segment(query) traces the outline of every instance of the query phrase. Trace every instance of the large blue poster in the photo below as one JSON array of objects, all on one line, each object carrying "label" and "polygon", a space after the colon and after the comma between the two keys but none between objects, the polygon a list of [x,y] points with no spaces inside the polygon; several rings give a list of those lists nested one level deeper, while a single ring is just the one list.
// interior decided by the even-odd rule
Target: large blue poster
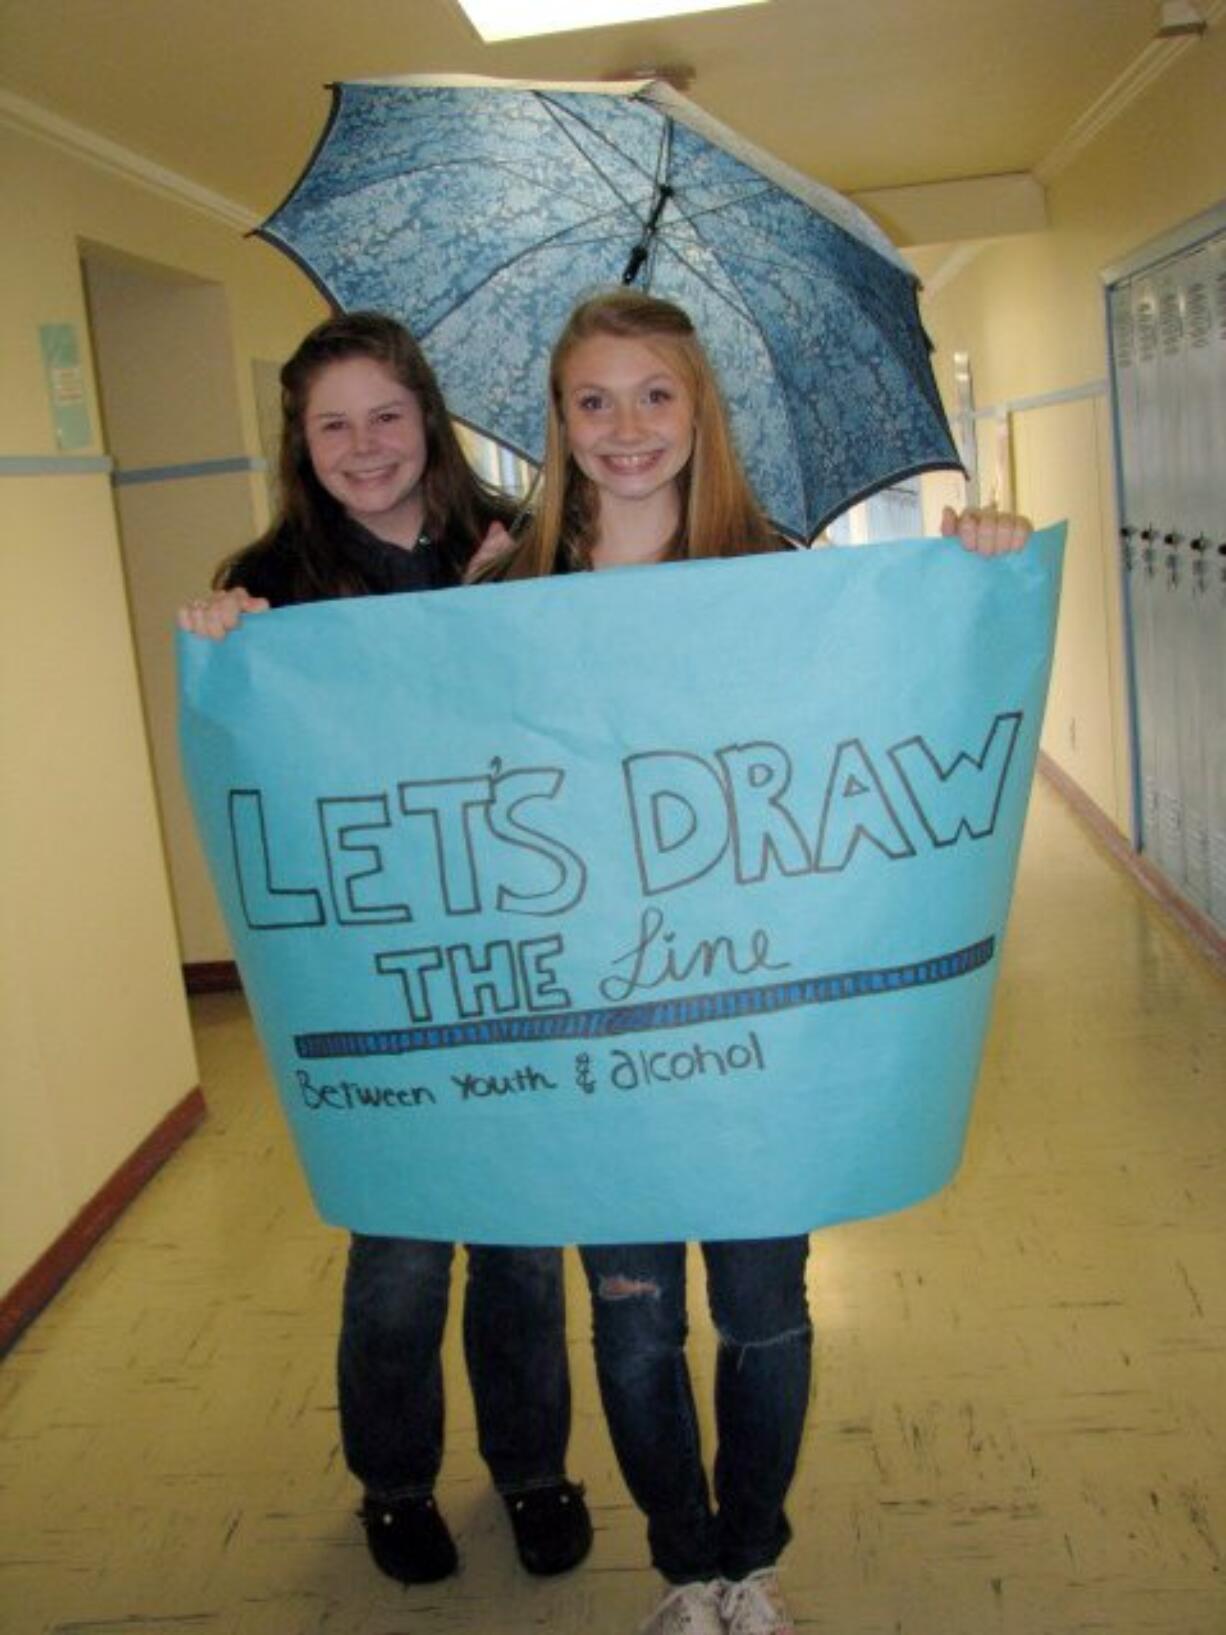
[{"label": "large blue poster", "polygon": [[983,560],[944,540],[689,564],[293,608],[249,619],[222,645],[180,635],[183,755],[195,810],[263,1044],[317,1205],[326,1220],[363,1232],[511,1243],[746,1237],[791,1233],[910,1204],[945,1184],[958,1164],[997,971],[1046,691],[1064,531],[1052,528],[1011,559]]}]

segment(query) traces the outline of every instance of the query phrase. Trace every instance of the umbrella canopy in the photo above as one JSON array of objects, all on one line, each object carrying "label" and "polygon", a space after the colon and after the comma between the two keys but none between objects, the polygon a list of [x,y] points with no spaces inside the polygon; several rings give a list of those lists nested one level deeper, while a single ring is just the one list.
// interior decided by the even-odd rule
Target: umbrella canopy
[{"label": "umbrella canopy", "polygon": [[661,81],[573,86],[414,76],[337,84],[329,126],[293,192],[258,232],[295,258],[336,308],[374,308],[399,318],[423,345],[455,417],[537,463],[543,455],[548,353],[573,304],[584,296],[624,281],[674,301],[690,314],[719,375],[744,463],[764,508],[786,534],[806,542],[856,499],[921,470],[959,465],[934,382],[917,303],[918,281],[882,233],[850,202],[755,149]]}]

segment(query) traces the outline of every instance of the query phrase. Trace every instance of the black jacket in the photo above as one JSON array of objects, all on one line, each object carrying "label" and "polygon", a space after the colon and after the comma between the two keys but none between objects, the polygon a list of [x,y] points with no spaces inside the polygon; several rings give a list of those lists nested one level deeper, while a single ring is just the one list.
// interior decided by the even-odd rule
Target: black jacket
[{"label": "black jacket", "polygon": [[[363,593],[375,595],[446,588],[460,583],[455,563],[441,546],[423,535],[411,549],[382,541],[359,524],[346,519],[344,538],[338,542],[346,561],[363,585]],[[226,588],[242,587],[255,596],[265,597],[274,608],[306,600],[331,599],[320,597],[308,598],[294,594],[294,535],[284,527],[270,543],[247,552],[228,570]]]}]

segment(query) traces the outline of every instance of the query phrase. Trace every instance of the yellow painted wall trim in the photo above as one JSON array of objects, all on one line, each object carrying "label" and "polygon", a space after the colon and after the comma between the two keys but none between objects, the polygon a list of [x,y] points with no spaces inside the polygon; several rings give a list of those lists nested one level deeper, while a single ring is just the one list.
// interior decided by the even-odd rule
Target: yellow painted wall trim
[{"label": "yellow painted wall trim", "polygon": [[261,218],[251,210],[125,147],[9,91],[0,89],[0,123],[46,142],[79,159],[244,233],[259,225]]},{"label": "yellow painted wall trim", "polygon": [[[1185,54],[1202,46],[1203,37],[1155,38],[1080,117],[1060,141],[1034,167],[1033,174],[1039,182],[1047,184],[1070,166],[1078,157],[1108,126],[1121,117],[1138,98]],[[1212,28],[1226,16],[1226,0],[1208,0],[1200,7],[1206,22]]]},{"label": "yellow painted wall trim", "polygon": [[97,475],[110,476],[114,468],[112,457],[97,455],[54,455],[14,455],[0,456],[0,477],[58,476],[73,475]]},{"label": "yellow painted wall trim", "polygon": [[267,471],[267,461],[262,457],[241,455],[217,459],[142,467],[116,467],[113,480],[116,487]]},{"label": "yellow painted wall trim", "polygon": [[1052,391],[1004,400],[999,403],[980,407],[973,411],[972,418],[976,420],[994,420],[1004,416],[1107,395],[1108,383],[1106,379],[1099,379]]}]

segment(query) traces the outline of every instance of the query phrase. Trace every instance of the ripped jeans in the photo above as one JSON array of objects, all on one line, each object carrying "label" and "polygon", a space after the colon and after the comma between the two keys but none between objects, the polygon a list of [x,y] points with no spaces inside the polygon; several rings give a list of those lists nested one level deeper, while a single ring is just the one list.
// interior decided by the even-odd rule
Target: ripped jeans
[{"label": "ripped jeans", "polygon": [[783,1506],[796,1466],[809,1401],[812,1339],[804,1282],[808,1238],[703,1243],[709,1301],[719,1340],[715,1388],[717,1437],[713,1511],[702,1459],[698,1422],[684,1349],[687,1330],[684,1244],[586,1246],[580,1252],[593,1297],[595,1359],[612,1441],[627,1485],[646,1518],[653,1564],[674,1584],[720,1576],[736,1580],[775,1562],[791,1535]]},{"label": "ripped jeans", "polygon": [[[443,1455],[444,1395],[440,1352],[450,1296],[452,1243],[356,1235],[351,1240],[345,1284],[338,1361],[340,1423],[347,1465],[370,1495],[388,1500],[429,1495],[435,1484]],[[469,1246],[463,1334],[481,1453],[499,1492],[505,1495],[555,1483],[564,1477],[571,1409],[560,1249]]]}]

